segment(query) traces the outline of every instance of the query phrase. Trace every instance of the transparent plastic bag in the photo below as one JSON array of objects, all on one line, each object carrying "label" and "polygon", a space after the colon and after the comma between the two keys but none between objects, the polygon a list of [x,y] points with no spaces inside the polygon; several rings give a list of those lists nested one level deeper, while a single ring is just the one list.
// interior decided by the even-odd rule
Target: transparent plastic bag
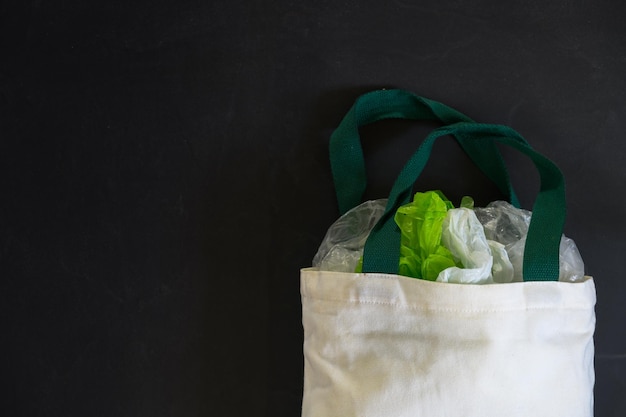
[{"label": "transparent plastic bag", "polygon": [[[471,209],[473,202],[471,198],[464,198],[461,204],[464,208],[454,209],[452,203],[439,191],[429,191],[424,193],[416,193],[412,202],[401,207],[396,214],[395,219],[402,232],[399,274],[411,277],[445,282],[481,284],[495,282],[509,282],[512,277],[512,266],[503,245],[486,239],[482,226]],[[388,200],[382,199],[364,203],[349,211],[331,225],[313,261],[313,266],[323,270],[342,272],[354,272],[358,269],[367,237],[384,212]]]},{"label": "transparent plastic bag", "polygon": [[[466,208],[448,210],[441,238],[444,247],[451,252],[457,264],[435,274],[437,281],[475,284],[517,282],[523,281],[523,254],[532,212],[516,208],[507,202],[497,201],[491,203],[484,208],[474,208],[470,217]],[[364,246],[370,232],[384,212],[387,202],[386,198],[366,202],[349,211],[338,219],[329,229],[313,261],[313,266],[323,270],[342,272],[355,272],[363,253]],[[584,264],[575,243],[572,239],[563,236],[560,245],[560,268],[559,281],[578,282],[584,280]],[[475,225],[471,216],[475,216],[482,226],[482,230]],[[415,247],[414,252],[421,250]]]},{"label": "transparent plastic bag", "polygon": [[[487,239],[493,240],[504,245],[514,269],[513,282],[523,282],[523,256],[526,238],[532,214],[530,211],[519,209],[504,201],[497,201],[488,204],[486,208],[475,208],[475,212],[484,229]],[[573,240],[563,235],[561,239],[559,259],[560,267],[559,281],[570,282],[581,282],[584,278],[584,264],[577,247]]]},{"label": "transparent plastic bag", "polygon": [[365,243],[372,229],[384,213],[388,199],[379,199],[365,202],[347,212],[330,226],[312,262],[313,266],[321,270],[343,272],[354,272],[363,254]]}]

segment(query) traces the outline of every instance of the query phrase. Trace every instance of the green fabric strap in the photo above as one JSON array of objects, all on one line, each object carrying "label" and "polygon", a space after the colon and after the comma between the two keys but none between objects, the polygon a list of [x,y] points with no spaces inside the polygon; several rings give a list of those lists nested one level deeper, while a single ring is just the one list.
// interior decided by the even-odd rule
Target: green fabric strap
[{"label": "green fabric strap", "polygon": [[400,233],[394,222],[393,217],[398,208],[409,201],[412,193],[412,187],[428,161],[435,139],[445,135],[462,135],[464,139],[473,141],[477,146],[499,142],[518,150],[529,157],[539,171],[541,182],[541,188],[534,205],[524,253],[523,274],[525,281],[557,281],[559,274],[559,247],[565,219],[565,188],[563,175],[555,164],[531,148],[520,134],[507,126],[461,122],[434,130],[425,140],[400,173],[391,191],[388,204],[384,215],[374,228],[367,241],[364,253],[363,272],[397,273],[398,269],[400,242]]},{"label": "green fabric strap", "polygon": [[[438,121],[447,125],[459,122],[473,122],[469,117],[441,103],[421,97],[403,90],[380,90],[365,94],[358,98],[338,127],[331,136],[330,143],[331,166],[341,215],[361,203],[367,182],[362,148],[358,128],[383,119],[400,119]],[[477,143],[469,138],[465,132],[458,131],[454,134],[457,141],[474,162],[500,189],[514,206],[519,207],[519,202],[511,185],[508,173],[502,157],[494,142],[490,140]]]}]

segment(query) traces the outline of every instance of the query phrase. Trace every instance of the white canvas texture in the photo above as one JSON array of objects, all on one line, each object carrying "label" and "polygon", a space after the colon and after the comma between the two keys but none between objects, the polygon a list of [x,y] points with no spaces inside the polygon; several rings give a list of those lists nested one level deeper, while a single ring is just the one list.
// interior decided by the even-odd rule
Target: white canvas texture
[{"label": "white canvas texture", "polygon": [[327,272],[310,268],[301,270],[301,289],[304,335],[305,372],[302,417],[504,417],[589,417],[593,415],[595,300],[596,296],[593,279],[589,276],[582,283],[536,282],[484,285],[437,283],[394,275]]}]

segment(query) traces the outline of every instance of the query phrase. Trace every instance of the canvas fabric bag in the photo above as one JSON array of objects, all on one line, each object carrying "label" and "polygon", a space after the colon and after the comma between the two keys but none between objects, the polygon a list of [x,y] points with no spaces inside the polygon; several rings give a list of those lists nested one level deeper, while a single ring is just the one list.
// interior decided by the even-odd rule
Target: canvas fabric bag
[{"label": "canvas fabric bag", "polygon": [[[579,283],[558,282],[558,249],[565,216],[565,194],[562,174],[553,163],[539,154],[515,131],[505,126],[480,124],[443,105],[400,90],[385,90],[367,94],[358,99],[331,138],[331,161],[341,212],[359,204],[365,184],[364,168],[357,127],[379,120],[390,118],[437,120],[446,124],[429,135],[401,172],[392,189],[385,214],[369,236],[365,249],[362,273],[327,272],[309,268],[301,270],[301,293],[304,335],[303,351],[305,360],[302,417],[386,417],[401,416],[424,417],[529,417],[593,417],[595,294],[594,280],[589,276]],[[507,145],[529,156],[541,175],[541,189],[535,202],[524,255],[524,283],[474,285],[431,282],[397,275],[399,235],[393,223],[393,213],[411,197],[413,184],[425,165],[435,139],[452,134],[472,159],[506,194],[513,203],[518,204],[495,142]]]}]

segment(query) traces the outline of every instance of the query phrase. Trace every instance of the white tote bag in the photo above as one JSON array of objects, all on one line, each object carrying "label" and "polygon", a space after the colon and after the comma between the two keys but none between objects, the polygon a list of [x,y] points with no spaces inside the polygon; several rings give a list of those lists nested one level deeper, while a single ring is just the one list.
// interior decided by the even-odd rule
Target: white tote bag
[{"label": "white tote bag", "polygon": [[593,347],[595,288],[591,277],[582,283],[532,282],[487,285],[483,286],[432,282],[388,274],[351,274],[304,269],[301,274],[301,289],[303,314],[305,370],[303,417],[353,416],[366,417],[401,416],[422,417],[494,417],[498,416],[517,417],[588,417],[593,415]]},{"label": "white tote bag", "polygon": [[[517,133],[506,127],[443,119],[440,112],[433,117],[451,124],[432,133],[405,167],[392,189],[386,213],[374,229],[366,245],[362,273],[339,273],[308,268],[301,271],[301,291],[304,337],[305,378],[302,417],[531,417],[593,417],[595,289],[591,276],[578,283],[558,282],[558,248],[564,220],[564,187],[560,171],[551,162],[535,152]],[[397,207],[405,202],[407,192],[423,168],[435,138],[450,133],[460,140],[489,144],[496,140],[512,147],[531,157],[541,174],[542,186],[534,206],[524,256],[524,283],[476,285],[431,282],[397,275],[392,269],[397,267],[399,239],[390,220]],[[406,111],[426,103],[431,112],[436,103],[422,99],[416,105],[415,96],[392,89],[367,95],[359,99],[336,133],[348,122],[352,136],[359,125],[384,118],[407,116]],[[493,178],[498,172],[505,177],[503,188],[513,194],[502,166],[484,170]],[[480,164],[480,149],[463,147]],[[350,205],[338,185],[338,196],[345,209]],[[355,149],[331,143],[331,160],[338,149]],[[339,170],[336,157],[332,162],[336,185]],[[412,113],[407,118],[426,118]]]}]

